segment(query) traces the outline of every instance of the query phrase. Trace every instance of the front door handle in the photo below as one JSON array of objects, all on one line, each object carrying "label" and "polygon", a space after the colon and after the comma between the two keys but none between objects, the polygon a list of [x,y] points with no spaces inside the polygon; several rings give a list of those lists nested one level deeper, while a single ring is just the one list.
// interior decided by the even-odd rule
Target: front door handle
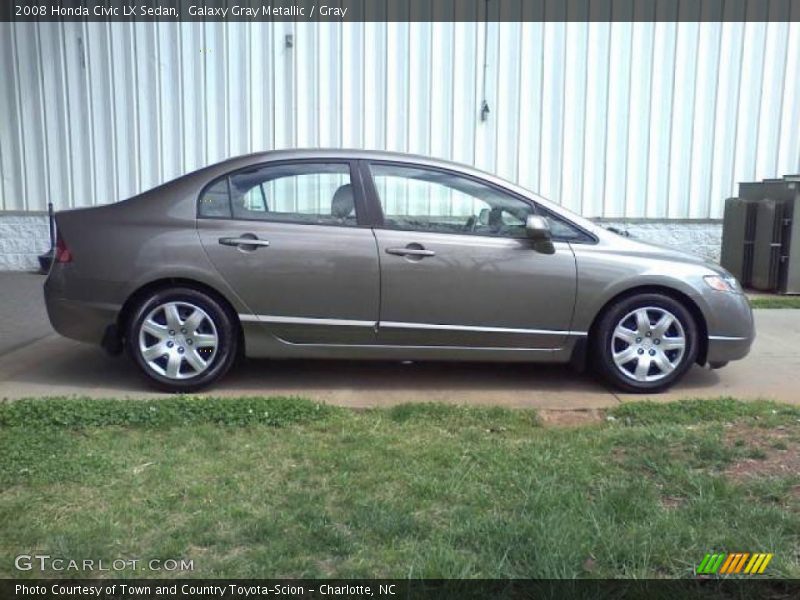
[{"label": "front door handle", "polygon": [[245,246],[268,247],[271,243],[267,240],[261,240],[254,236],[252,237],[225,237],[219,238],[218,242],[222,245],[238,247]]},{"label": "front door handle", "polygon": [[427,257],[435,256],[435,251],[422,248],[408,247],[403,248],[386,248],[386,253],[388,254],[400,256]]}]

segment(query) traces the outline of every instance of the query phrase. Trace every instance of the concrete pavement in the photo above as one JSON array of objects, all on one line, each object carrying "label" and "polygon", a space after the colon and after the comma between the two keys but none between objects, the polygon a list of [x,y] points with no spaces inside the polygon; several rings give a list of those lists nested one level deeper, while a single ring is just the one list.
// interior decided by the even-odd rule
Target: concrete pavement
[{"label": "concrete pavement", "polygon": [[[547,365],[448,363],[408,363],[329,361],[284,361],[248,360],[205,395],[226,396],[255,395],[295,395],[339,405],[357,407],[384,406],[407,402],[433,401],[571,410],[603,408],[643,397],[616,393],[590,376],[576,374],[567,367]],[[166,396],[150,389],[127,358],[109,358],[100,349],[61,338],[50,330],[41,300],[41,277],[25,274],[13,274],[0,275],[0,398],[74,395],[98,397],[148,398]],[[651,397],[655,400],[666,401],[690,397],[710,398],[729,395],[745,399],[766,398],[800,404],[800,314],[799,310],[760,310],[755,312],[758,336],[750,356],[716,372],[696,367],[669,392]]]},{"label": "concrete pavement", "polygon": [[0,355],[25,345],[37,339],[53,333],[45,313],[42,285],[45,277],[36,273],[22,272],[0,272]]}]

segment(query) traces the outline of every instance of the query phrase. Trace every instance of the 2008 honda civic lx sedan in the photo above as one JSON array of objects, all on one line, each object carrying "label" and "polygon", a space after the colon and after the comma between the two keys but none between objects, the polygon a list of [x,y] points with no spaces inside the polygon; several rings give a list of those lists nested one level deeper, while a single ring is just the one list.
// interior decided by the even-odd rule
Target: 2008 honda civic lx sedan
[{"label": "2008 honda civic lx sedan", "polygon": [[247,155],[204,168],[117,204],[57,213],[57,251],[44,289],[49,317],[56,330],[69,338],[100,344],[114,354],[125,350],[151,382],[172,391],[193,391],[222,378],[238,357],[565,362],[592,367],[621,389],[653,393],[667,388],[696,363],[717,367],[746,355],[755,336],[751,308],[737,281],[723,269],[701,259],[618,235],[508,182],[464,166],[422,157],[380,152],[333,150],[293,150]]}]

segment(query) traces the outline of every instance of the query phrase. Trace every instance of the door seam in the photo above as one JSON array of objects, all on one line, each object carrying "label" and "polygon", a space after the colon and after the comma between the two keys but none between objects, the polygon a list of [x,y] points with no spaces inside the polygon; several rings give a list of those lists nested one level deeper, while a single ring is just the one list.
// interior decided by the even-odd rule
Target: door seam
[{"label": "door seam", "polygon": [[373,329],[376,336],[379,332],[382,313],[383,289],[383,282],[382,259],[380,253],[379,244],[374,226],[370,228],[372,233],[378,262],[378,313],[376,316],[375,323]]}]

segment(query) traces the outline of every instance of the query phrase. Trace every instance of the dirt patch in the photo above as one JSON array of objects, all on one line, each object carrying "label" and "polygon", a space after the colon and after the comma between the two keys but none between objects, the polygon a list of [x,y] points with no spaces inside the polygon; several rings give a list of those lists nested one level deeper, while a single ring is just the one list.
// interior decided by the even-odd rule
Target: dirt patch
[{"label": "dirt patch", "polygon": [[547,427],[578,427],[590,424],[601,423],[605,418],[603,411],[593,409],[585,410],[543,410],[537,411],[543,425]]},{"label": "dirt patch", "polygon": [[676,496],[671,496],[667,495],[661,497],[660,500],[662,507],[668,510],[673,510],[681,507],[685,502],[685,498],[680,497]]},{"label": "dirt patch", "polygon": [[[735,425],[725,432],[725,444],[732,446],[740,446],[745,445],[752,456],[738,460],[725,469],[724,474],[731,479],[738,481],[743,481],[753,477],[784,477],[800,474],[800,444],[797,440],[797,434],[787,427],[763,428],[741,425]],[[794,488],[800,490],[800,485]]]}]

